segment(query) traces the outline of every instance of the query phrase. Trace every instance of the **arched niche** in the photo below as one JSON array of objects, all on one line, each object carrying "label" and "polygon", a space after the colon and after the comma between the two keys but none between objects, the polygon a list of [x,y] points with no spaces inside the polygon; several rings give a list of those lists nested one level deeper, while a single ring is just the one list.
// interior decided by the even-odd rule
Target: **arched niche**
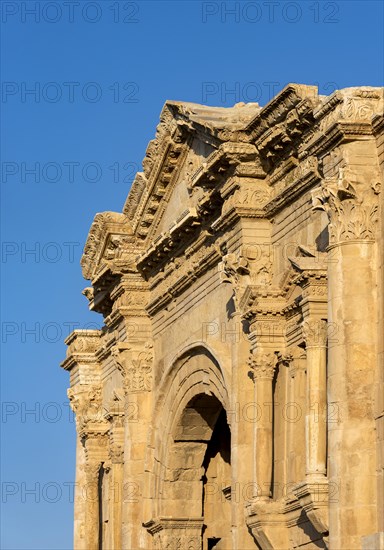
[{"label": "arched niche", "polygon": [[[214,451],[220,433],[215,436],[216,444],[212,443],[218,421],[222,424],[227,422],[225,411],[228,406],[228,395],[220,365],[209,351],[200,346],[186,352],[169,369],[158,392],[159,397],[155,409],[151,444],[148,455],[147,511],[151,518],[145,525],[154,536],[155,548],[170,548],[181,540],[187,548],[202,548],[204,531],[208,530],[204,520],[204,509],[207,498],[207,470],[220,453],[226,458],[219,458],[228,462],[225,480],[219,480],[222,486],[214,489],[218,491],[230,487],[230,442],[226,441],[226,452]],[[227,424],[225,437],[230,439],[230,430]],[[224,502],[227,498],[225,491],[219,496]],[[214,492],[210,481],[209,492]]]}]

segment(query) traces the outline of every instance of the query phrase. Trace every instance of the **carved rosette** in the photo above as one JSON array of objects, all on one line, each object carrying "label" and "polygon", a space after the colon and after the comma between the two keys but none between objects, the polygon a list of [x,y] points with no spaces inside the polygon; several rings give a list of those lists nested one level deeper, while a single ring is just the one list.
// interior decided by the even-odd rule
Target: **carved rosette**
[{"label": "carved rosette", "polygon": [[248,364],[252,370],[252,376],[254,381],[261,379],[273,379],[278,360],[276,353],[270,352],[266,353],[258,352],[251,354],[251,355],[248,361]]},{"label": "carved rosette", "polygon": [[328,178],[323,181],[321,188],[314,191],[312,197],[314,210],[322,210],[326,212],[329,220],[329,228],[331,243],[335,244],[343,241],[360,240],[375,240],[378,218],[378,205],[377,196],[380,191],[380,183],[375,177],[366,192],[358,192],[357,188],[362,185],[356,181],[356,176],[348,169],[340,168],[338,178]]},{"label": "carved rosette", "polygon": [[311,319],[305,320],[302,324],[302,334],[304,339],[306,343],[306,347],[325,347],[327,344],[328,326],[327,321],[320,319]]}]

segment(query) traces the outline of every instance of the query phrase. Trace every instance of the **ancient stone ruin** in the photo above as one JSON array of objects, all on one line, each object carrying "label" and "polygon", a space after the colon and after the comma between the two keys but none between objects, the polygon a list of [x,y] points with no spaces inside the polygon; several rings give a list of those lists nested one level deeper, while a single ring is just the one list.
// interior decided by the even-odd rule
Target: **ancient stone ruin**
[{"label": "ancient stone ruin", "polygon": [[368,87],[342,89],[329,96],[318,95],[316,86],[290,84],[262,109],[256,102],[223,109],[168,100],[162,111],[154,140],[149,143],[141,172],[137,174],[122,212],[97,213],[88,236],[81,265],[90,286],[84,290],[90,309],[105,316],[102,330],[75,330],[67,339],[67,357],[61,366],[70,373],[69,399],[76,414],[77,438],[75,516],[75,550],[231,550],[286,550],[290,549],[373,550],[384,549],[383,294],[384,222],[381,186],[384,160],[383,117],[384,89]]}]

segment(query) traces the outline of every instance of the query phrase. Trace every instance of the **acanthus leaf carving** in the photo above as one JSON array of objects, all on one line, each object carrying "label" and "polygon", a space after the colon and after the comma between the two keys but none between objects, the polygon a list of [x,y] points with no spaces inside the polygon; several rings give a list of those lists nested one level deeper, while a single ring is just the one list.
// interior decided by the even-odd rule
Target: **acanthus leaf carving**
[{"label": "acanthus leaf carving", "polygon": [[248,360],[248,364],[250,367],[253,380],[255,381],[258,379],[273,379],[278,360],[277,352],[267,352],[257,351],[253,353],[252,352]]},{"label": "acanthus leaf carving", "polygon": [[76,420],[78,428],[78,432],[86,432],[91,423],[99,423],[104,421],[104,417],[102,409],[102,389],[100,384],[91,384],[93,385],[75,386],[68,389],[67,393],[70,403],[72,409],[76,415]]},{"label": "acanthus leaf carving", "polygon": [[152,387],[153,365],[154,356],[153,353],[153,346],[151,342],[147,341],[141,349],[137,350],[130,346],[125,344],[123,350],[119,350],[119,344],[115,345],[111,350],[115,363],[117,367],[123,375],[124,392],[144,392],[151,391]]},{"label": "acanthus leaf carving", "polygon": [[273,265],[271,257],[271,247],[267,244],[262,244],[256,246],[252,245],[236,252],[223,255],[221,264],[219,266],[222,282],[232,284],[234,292],[234,300],[237,311],[240,311],[243,298],[248,287],[253,286],[261,286],[265,288],[270,288],[272,284],[272,271]]},{"label": "acanthus leaf carving", "polygon": [[328,329],[328,325],[326,320],[322,319],[309,319],[302,322],[302,333],[307,347],[325,347],[327,343]]},{"label": "acanthus leaf carving", "polygon": [[321,187],[313,192],[312,198],[314,210],[322,210],[326,212],[329,220],[329,230],[332,243],[354,240],[375,240],[376,228],[378,220],[378,205],[375,197],[378,193],[381,185],[374,180],[369,191],[363,194],[357,191],[357,187],[355,183],[356,177],[351,171],[344,168],[339,168],[339,174],[337,178],[328,178],[323,181]]}]

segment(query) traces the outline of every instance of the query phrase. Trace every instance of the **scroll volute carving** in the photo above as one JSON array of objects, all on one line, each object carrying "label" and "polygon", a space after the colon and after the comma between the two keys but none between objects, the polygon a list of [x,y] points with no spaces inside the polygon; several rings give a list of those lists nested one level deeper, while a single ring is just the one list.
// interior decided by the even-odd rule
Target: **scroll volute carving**
[{"label": "scroll volute carving", "polygon": [[123,375],[124,392],[144,392],[151,391],[152,387],[153,369],[154,356],[153,353],[153,346],[151,342],[147,340],[142,346],[124,343],[118,343],[112,349],[112,355],[117,367]]}]

